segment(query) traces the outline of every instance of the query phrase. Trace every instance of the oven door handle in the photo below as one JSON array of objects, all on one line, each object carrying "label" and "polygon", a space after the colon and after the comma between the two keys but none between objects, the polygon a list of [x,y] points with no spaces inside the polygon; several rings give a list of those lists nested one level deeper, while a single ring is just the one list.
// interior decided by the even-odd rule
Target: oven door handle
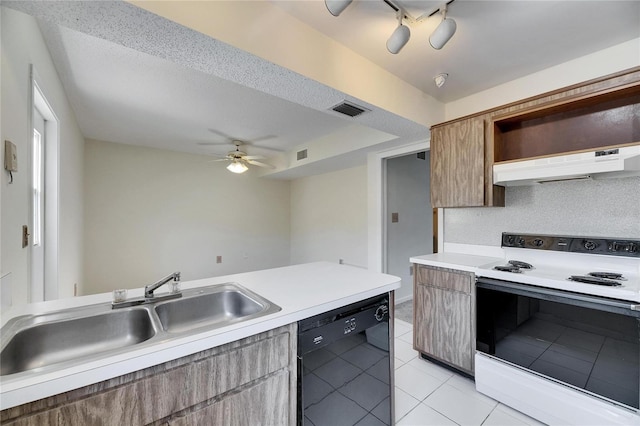
[{"label": "oven door handle", "polygon": [[640,306],[632,303],[607,298],[575,293],[554,289],[510,282],[484,277],[478,277],[476,283],[476,287],[502,292],[531,297],[543,300],[562,303],[603,311],[620,314],[632,317],[640,318]]}]

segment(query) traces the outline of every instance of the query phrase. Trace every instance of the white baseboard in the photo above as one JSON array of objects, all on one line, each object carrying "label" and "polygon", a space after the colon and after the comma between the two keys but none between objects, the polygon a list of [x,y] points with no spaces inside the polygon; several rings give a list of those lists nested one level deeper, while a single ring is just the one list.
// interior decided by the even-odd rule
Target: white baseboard
[{"label": "white baseboard", "polygon": [[395,305],[397,305],[401,303],[409,301],[413,299],[413,297],[412,295],[408,295],[401,298],[396,298],[395,301]]}]

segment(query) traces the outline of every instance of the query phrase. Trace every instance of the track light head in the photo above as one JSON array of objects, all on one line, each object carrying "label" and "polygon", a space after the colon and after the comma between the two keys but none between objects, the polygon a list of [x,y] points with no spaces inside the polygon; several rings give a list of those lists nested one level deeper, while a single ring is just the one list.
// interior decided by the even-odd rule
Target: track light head
[{"label": "track light head", "polygon": [[351,4],[352,0],[325,0],[325,4],[329,12],[334,16],[338,16]]},{"label": "track light head", "polygon": [[402,19],[403,13],[400,9],[399,14],[399,24],[392,34],[388,40],[386,45],[389,52],[393,54],[399,53],[402,48],[406,45],[410,38],[410,28],[402,24]]},{"label": "track light head", "polygon": [[440,50],[451,38],[455,34],[457,27],[456,22],[452,19],[446,17],[446,6],[441,10],[443,18],[441,22],[429,38],[429,42],[434,49]]}]

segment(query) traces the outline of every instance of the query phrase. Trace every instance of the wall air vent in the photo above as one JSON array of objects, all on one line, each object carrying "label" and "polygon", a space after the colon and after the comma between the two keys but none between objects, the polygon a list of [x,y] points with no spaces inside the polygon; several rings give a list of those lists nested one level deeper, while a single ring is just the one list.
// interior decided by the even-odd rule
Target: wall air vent
[{"label": "wall air vent", "polygon": [[369,110],[363,107],[345,101],[331,108],[332,110],[350,117],[356,117]]},{"label": "wall air vent", "polygon": [[307,149],[303,149],[305,150],[298,151],[297,154],[297,160],[302,160],[307,158]]}]

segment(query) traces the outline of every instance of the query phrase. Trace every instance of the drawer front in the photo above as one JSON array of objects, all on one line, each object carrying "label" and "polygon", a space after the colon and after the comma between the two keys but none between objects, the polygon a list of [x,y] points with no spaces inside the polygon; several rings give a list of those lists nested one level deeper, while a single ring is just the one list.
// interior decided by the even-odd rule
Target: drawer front
[{"label": "drawer front", "polygon": [[473,273],[467,272],[455,272],[446,270],[427,267],[423,265],[417,265],[416,282],[417,284],[440,288],[448,290],[462,292],[470,295],[472,291],[472,281]]}]

